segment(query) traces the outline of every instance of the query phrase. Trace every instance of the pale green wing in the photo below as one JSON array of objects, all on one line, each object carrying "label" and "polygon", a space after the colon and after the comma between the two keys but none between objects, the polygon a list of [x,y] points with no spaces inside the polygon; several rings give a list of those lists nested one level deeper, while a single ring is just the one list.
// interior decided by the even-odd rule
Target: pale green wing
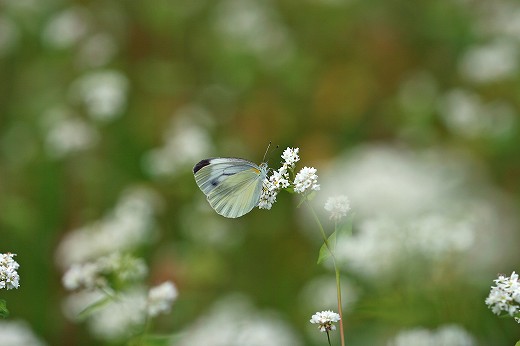
[{"label": "pale green wing", "polygon": [[217,213],[229,218],[237,218],[251,211],[258,203],[261,195],[262,185],[265,176],[262,172],[255,168],[250,169],[231,175],[219,183],[207,196],[209,203]]}]

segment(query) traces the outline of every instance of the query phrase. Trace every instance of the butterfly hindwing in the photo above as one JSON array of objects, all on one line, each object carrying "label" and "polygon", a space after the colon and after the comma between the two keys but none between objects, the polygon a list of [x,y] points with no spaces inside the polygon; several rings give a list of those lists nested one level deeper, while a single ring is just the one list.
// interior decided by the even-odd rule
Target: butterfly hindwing
[{"label": "butterfly hindwing", "polygon": [[262,185],[262,181],[259,177],[258,171],[253,168],[235,174],[229,177],[215,188],[208,196],[209,203],[214,208],[216,212],[224,216],[234,218],[242,216],[252,210],[259,202]]}]

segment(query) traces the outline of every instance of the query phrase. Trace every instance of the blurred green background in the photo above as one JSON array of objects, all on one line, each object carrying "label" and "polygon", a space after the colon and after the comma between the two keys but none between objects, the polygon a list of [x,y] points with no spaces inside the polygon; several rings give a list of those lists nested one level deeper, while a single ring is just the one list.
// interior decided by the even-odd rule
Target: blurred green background
[{"label": "blurred green background", "polygon": [[[320,243],[318,231],[295,197],[282,193],[271,211],[257,209],[235,221],[216,216],[195,183],[190,169],[203,157],[237,155],[259,163],[269,141],[281,147],[270,156],[270,167],[278,168],[279,156],[285,147],[300,147],[301,165],[317,167],[322,186],[314,208],[320,211],[326,198],[341,191],[350,197],[355,216],[353,241],[345,240],[343,269],[346,331],[348,345],[387,345],[402,331],[422,327],[433,333],[448,324],[464,330],[471,342],[446,341],[446,345],[513,345],[520,337],[519,326],[511,319],[498,319],[483,303],[497,274],[518,270],[518,212],[520,192],[520,143],[518,113],[520,105],[520,4],[514,0],[372,0],[309,0],[297,1],[229,0],[220,1],[0,0],[0,252],[18,253],[21,288],[0,294],[7,301],[12,320],[22,320],[39,339],[50,345],[119,344],[123,341],[101,339],[85,324],[67,320],[63,311],[67,293],[61,283],[64,264],[60,249],[68,233],[109,216],[127,190],[141,188],[155,195],[150,239],[131,250],[148,261],[150,284],[173,279],[180,292],[171,312],[153,324],[155,333],[184,335],[183,345],[203,345],[201,333],[214,332],[214,345],[225,322],[214,317],[238,304],[238,316],[258,314],[282,330],[270,345],[325,345],[327,340],[308,321],[314,312],[336,308],[330,282],[334,275],[330,268],[316,264]],[[211,328],[210,320],[223,322]]]}]

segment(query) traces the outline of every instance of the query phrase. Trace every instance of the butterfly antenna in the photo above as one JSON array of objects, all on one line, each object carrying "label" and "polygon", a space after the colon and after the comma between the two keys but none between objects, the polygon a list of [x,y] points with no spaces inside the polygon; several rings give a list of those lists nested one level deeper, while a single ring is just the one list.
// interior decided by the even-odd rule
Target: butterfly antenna
[{"label": "butterfly antenna", "polygon": [[271,141],[270,141],[266,150],[263,157],[262,162],[265,162],[265,159],[269,150],[271,143]]},{"label": "butterfly antenna", "polygon": [[[262,162],[266,162],[266,158],[269,151],[270,145],[272,144],[271,141],[270,141],[265,153],[263,158]],[[279,144],[278,146],[277,144],[276,149],[279,148]]]}]

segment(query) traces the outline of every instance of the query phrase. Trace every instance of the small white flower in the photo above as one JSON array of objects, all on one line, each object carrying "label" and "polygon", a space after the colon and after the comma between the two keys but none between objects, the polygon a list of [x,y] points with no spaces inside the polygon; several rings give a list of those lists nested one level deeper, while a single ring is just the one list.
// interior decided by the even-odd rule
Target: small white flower
[{"label": "small white flower", "polygon": [[154,317],[161,313],[169,311],[173,302],[174,302],[178,295],[178,292],[175,286],[172,282],[168,281],[161,284],[150,289],[148,296],[148,315]]},{"label": "small white flower", "polygon": [[338,196],[329,197],[324,205],[324,209],[330,213],[330,218],[335,221],[338,221],[342,218],[347,215],[347,213],[350,209],[350,205],[348,197],[343,195]]},{"label": "small white flower", "polygon": [[330,310],[325,310],[327,311],[318,312],[311,317],[310,323],[314,324],[318,324],[318,327],[321,332],[327,332],[331,330],[335,330],[336,328],[334,324],[340,320],[340,315]]},{"label": "small white flower", "polygon": [[309,191],[307,190],[312,190],[316,191],[320,190],[320,186],[318,183],[318,177],[316,174],[317,170],[312,167],[305,167],[299,171],[296,176],[294,180],[294,188],[295,192],[299,193],[303,193]]},{"label": "small white flower", "polygon": [[19,264],[12,258],[17,255],[10,253],[2,254],[0,252],[0,289],[6,288],[7,290],[12,289],[19,288],[19,283],[20,277],[16,270],[19,268]]},{"label": "small white flower", "polygon": [[267,178],[266,178],[263,183],[263,187],[258,206],[259,209],[265,209],[270,210],[272,206],[276,201],[276,197],[279,191],[275,188],[273,183]]},{"label": "small white flower", "polygon": [[295,165],[300,159],[298,155],[299,149],[300,148],[293,148],[287,147],[284,151],[281,156],[284,161],[284,165],[285,165],[292,169]]},{"label": "small white flower", "polygon": [[288,174],[287,172],[281,169],[279,171],[275,171],[269,178],[269,180],[273,185],[275,189],[282,189],[286,188],[290,185]]}]

